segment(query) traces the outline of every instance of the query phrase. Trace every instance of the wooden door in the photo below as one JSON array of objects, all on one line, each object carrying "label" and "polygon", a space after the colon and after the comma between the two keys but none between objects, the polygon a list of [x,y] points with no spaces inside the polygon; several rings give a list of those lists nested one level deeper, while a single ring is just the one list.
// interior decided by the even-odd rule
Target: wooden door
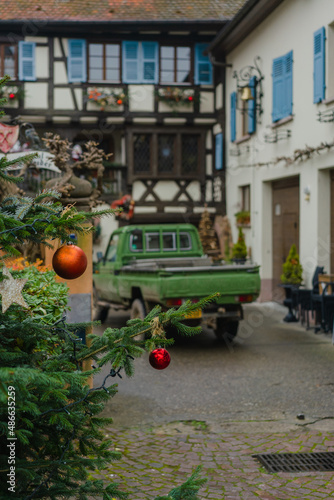
[{"label": "wooden door", "polygon": [[281,301],[284,296],[284,291],[277,286],[281,283],[282,266],[286,259],[292,244],[295,244],[299,253],[299,176],[274,182],[272,186],[273,190],[273,206],[272,210],[273,216],[273,285],[272,292],[274,300]]}]

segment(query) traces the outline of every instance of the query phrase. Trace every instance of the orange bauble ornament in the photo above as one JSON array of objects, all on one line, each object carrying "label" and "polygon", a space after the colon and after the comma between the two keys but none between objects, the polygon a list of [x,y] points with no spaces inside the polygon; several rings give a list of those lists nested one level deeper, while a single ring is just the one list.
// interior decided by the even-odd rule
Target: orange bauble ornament
[{"label": "orange bauble ornament", "polygon": [[75,279],[81,276],[85,271],[87,267],[87,258],[85,254],[82,249],[77,246],[73,244],[67,244],[58,249],[55,253],[52,262],[53,268],[57,275],[65,279]]}]

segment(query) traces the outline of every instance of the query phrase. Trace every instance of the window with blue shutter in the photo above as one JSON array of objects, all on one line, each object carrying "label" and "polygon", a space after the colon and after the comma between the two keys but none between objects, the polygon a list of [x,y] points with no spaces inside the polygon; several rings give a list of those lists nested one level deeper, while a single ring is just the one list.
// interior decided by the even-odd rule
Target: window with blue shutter
[{"label": "window with blue shutter", "polygon": [[314,60],[313,85],[314,84],[313,91],[314,89],[313,102],[316,103],[321,102],[325,97],[325,42],[326,38],[325,33],[325,29],[326,28],[322,27],[313,34]]},{"label": "window with blue shutter", "polygon": [[127,41],[123,43],[123,81],[126,83],[140,83],[139,68],[139,43],[137,42]]},{"label": "window with blue shutter", "polygon": [[292,115],[293,101],[292,97],[293,81],[293,53],[292,51],[284,56],[284,93],[285,91],[284,100],[284,104],[283,109],[284,117]]},{"label": "window with blue shutter", "polygon": [[123,83],[158,83],[158,58],[159,54],[157,42],[139,42],[125,41],[123,44]]},{"label": "window with blue shutter", "polygon": [[230,98],[231,96],[230,124],[230,133],[231,137],[230,138],[231,142],[234,142],[236,139],[236,104],[237,96],[236,92],[232,92]]},{"label": "window with blue shutter", "polygon": [[26,81],[36,81],[35,62],[35,43],[31,42],[19,41],[19,80]]},{"label": "window with blue shutter", "polygon": [[86,41],[79,39],[69,39],[68,42],[68,80],[70,83],[79,82],[86,82]]},{"label": "window with blue shutter", "polygon": [[273,69],[272,73],[273,85],[273,105],[272,118],[274,122],[282,119],[292,114],[293,100],[292,102],[293,76],[293,53],[292,51],[287,54],[273,60]]},{"label": "window with blue shutter", "polygon": [[142,83],[158,83],[158,43],[154,42],[142,42],[141,46],[142,52]]},{"label": "window with blue shutter", "polygon": [[204,55],[204,51],[208,48],[208,44],[195,44],[195,84],[212,84],[213,78],[212,69],[212,65],[208,55]]},{"label": "window with blue shutter", "polygon": [[251,89],[251,93],[253,98],[248,101],[248,133],[251,134],[255,133],[256,129],[256,80],[257,80],[255,76],[253,76],[249,81],[249,88]]},{"label": "window with blue shutter", "polygon": [[224,134],[220,133],[215,136],[215,169],[218,170],[222,170],[223,168],[223,135]]}]

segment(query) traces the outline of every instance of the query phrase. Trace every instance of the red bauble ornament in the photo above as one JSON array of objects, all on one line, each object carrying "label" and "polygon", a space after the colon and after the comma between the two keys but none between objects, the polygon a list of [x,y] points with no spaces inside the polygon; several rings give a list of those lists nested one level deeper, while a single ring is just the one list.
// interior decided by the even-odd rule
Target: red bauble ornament
[{"label": "red bauble ornament", "polygon": [[75,279],[79,277],[83,274],[87,267],[87,258],[85,254],[82,249],[77,246],[73,244],[67,244],[58,249],[55,253],[53,257],[52,263],[54,270],[60,278],[69,279]]},{"label": "red bauble ornament", "polygon": [[165,369],[170,363],[171,359],[170,355],[166,349],[162,348],[156,348],[150,353],[149,357],[149,361],[152,367],[159,370]]}]

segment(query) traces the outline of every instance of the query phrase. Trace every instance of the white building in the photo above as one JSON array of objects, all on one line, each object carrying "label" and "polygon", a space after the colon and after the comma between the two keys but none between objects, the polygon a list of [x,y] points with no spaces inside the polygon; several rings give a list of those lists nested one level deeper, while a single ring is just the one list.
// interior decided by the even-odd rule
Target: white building
[{"label": "white building", "polygon": [[[327,272],[334,272],[334,41],[334,1],[328,0],[249,0],[230,23],[222,29],[210,47],[210,53],[220,64],[225,63],[225,122],[223,140],[226,183],[227,213],[233,222],[235,213],[241,210],[250,210],[251,218],[249,226],[244,229],[247,244],[251,249],[252,259],[261,265],[262,300],[276,298],[283,263],[292,244],[296,243],[304,270],[304,281],[309,287],[316,265],[324,266]],[[253,99],[245,100],[247,93],[251,92]],[[233,223],[235,239],[238,229]]]}]

